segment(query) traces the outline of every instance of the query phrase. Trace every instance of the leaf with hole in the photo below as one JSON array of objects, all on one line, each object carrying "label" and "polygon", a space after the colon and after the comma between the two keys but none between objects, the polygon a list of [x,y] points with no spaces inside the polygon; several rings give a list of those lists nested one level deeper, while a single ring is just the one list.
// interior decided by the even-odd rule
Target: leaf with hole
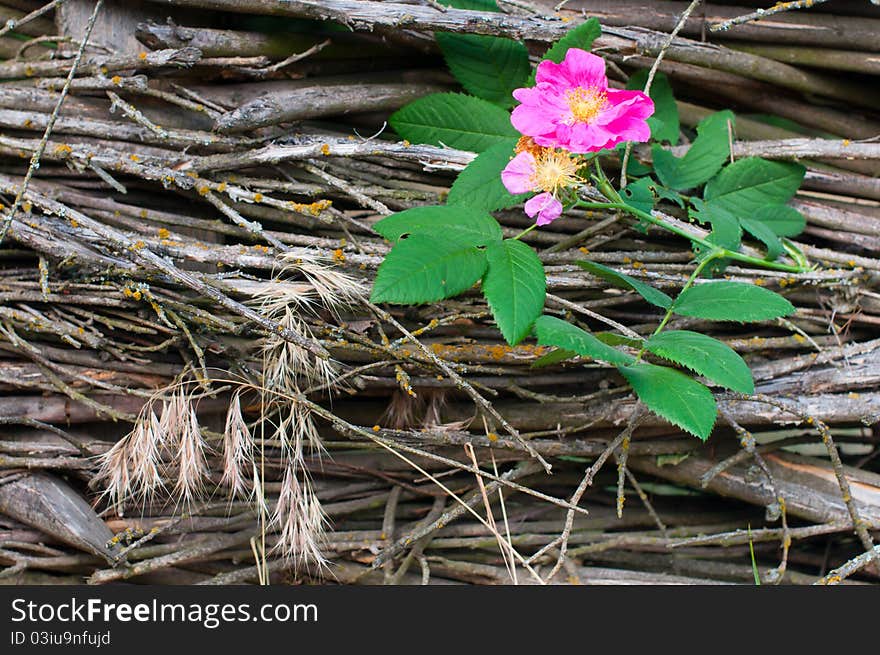
[{"label": "leaf with hole", "polygon": [[555,346],[595,360],[604,361],[613,364],[625,365],[635,362],[635,358],[629,354],[607,345],[598,339],[592,334],[564,320],[548,315],[543,315],[535,321],[535,328],[539,345]]},{"label": "leaf with hole", "polygon": [[697,137],[683,156],[679,159],[659,145],[652,146],[652,154],[654,169],[661,182],[667,187],[680,191],[696,187],[713,177],[730,157],[729,145],[730,141],[729,125],[733,125],[734,117],[732,112],[725,110],[706,117],[697,126]]},{"label": "leaf with hole", "polygon": [[500,241],[503,237],[501,229],[496,220],[486,212],[461,205],[444,205],[416,207],[399,212],[384,218],[373,225],[373,229],[382,236],[391,241],[396,241],[403,235],[425,234],[439,239],[452,238],[467,245],[484,246],[491,242]]},{"label": "leaf with hole", "polygon": [[370,300],[376,303],[383,302],[402,304],[415,304],[435,301],[455,296],[472,287],[486,273],[487,263],[485,252],[472,244],[449,236],[441,238],[424,234],[413,234],[397,243],[379,267]]},{"label": "leaf with hole", "polygon": [[462,205],[470,208],[491,211],[513,207],[525,201],[530,194],[514,195],[507,191],[501,180],[501,173],[512,157],[516,141],[512,139],[492,146],[477,156],[458,176],[452,186],[446,202],[451,205]]},{"label": "leaf with hole", "polygon": [[510,114],[500,107],[482,99],[457,93],[435,93],[413,101],[394,113],[389,119],[391,126],[403,138],[415,143],[439,145],[480,153],[498,143],[505,142],[520,136],[510,122]]},{"label": "leaf with hole", "polygon": [[637,363],[629,366],[619,366],[618,370],[630,384],[638,397],[651,411],[704,441],[710,436],[714,425],[717,411],[714,397],[709,389],[684,373],[671,368],[644,363]]},{"label": "leaf with hole", "polygon": [[694,286],[681,293],[673,304],[673,311],[680,315],[720,321],[750,322],[768,320],[789,315],[796,311],[795,307],[784,297],[770,290],[751,284],[728,281],[714,281]]},{"label": "leaf with hole", "polygon": [[542,312],[545,300],[546,288],[546,277],[542,263],[532,248],[518,240],[509,239],[504,241],[490,243],[486,250],[488,268],[483,282],[482,289],[497,324],[507,342],[511,345],[515,345],[528,335],[535,320]]},{"label": "leaf with hole", "polygon": [[620,190],[620,194],[625,204],[649,214],[654,207],[654,197],[652,189],[652,179],[645,177],[632,182]]},{"label": "leaf with hole", "polygon": [[716,245],[736,252],[741,244],[742,230],[739,220],[730,212],[722,207],[709,204],[695,197],[690,200],[694,208],[689,211],[690,217],[695,219],[702,223],[710,223],[712,230],[707,239]]},{"label": "leaf with hole", "polygon": [[668,330],[652,336],[644,343],[648,351],[687,368],[720,385],[737,392],[748,394],[754,393],[754,383],[750,369],[743,359],[732,349],[721,341],[700,333],[684,330]]},{"label": "leaf with hole", "polygon": [[664,309],[668,309],[672,303],[672,298],[663,292],[642,281],[597,263],[586,260],[580,260],[575,263],[583,269],[618,287],[635,291],[648,302]]}]

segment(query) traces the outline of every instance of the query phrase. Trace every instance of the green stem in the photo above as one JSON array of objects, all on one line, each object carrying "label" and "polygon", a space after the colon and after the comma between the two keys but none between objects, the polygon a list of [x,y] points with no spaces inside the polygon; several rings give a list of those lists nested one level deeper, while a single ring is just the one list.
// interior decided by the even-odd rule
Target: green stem
[{"label": "green stem", "polygon": [[[688,290],[693,285],[707,265],[716,259],[723,257],[724,249],[718,248],[709,253],[707,257],[700,262],[691,274],[679,294],[679,296]],[[666,326],[673,313],[674,302],[668,310],[661,322],[651,336],[653,336],[659,333]]]},{"label": "green stem", "polygon": [[598,160],[595,161],[596,176],[595,179],[597,188],[607,197],[616,203],[620,203],[623,204],[623,199],[607,178]]},{"label": "green stem", "polygon": [[[716,259],[723,257],[724,249],[720,248],[714,248],[697,266],[691,274],[679,294],[678,298],[689,289],[693,285],[707,265]],[[667,310],[665,315],[651,336],[653,337],[661,332],[670,320],[673,314],[674,301]],[[646,349],[644,342],[636,357],[636,361],[640,361],[641,358]]]},{"label": "green stem", "polygon": [[524,230],[514,237],[513,236],[513,240],[519,240],[537,227],[537,223],[535,223]]},{"label": "green stem", "polygon": [[591,209],[606,209],[623,211],[643,220],[689,240],[709,250],[718,252],[717,258],[725,258],[760,267],[787,272],[799,273],[809,269],[802,266],[795,266],[769,261],[723,248],[719,248],[714,244],[650,214],[622,202],[588,202],[579,200],[575,206]]}]

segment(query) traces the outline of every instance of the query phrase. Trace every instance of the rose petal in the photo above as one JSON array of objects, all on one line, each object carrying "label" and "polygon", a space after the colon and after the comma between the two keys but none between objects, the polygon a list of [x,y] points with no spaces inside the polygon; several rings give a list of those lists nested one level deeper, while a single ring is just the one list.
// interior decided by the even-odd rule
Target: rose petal
[{"label": "rose petal", "polygon": [[535,172],[535,159],[533,155],[526,150],[517,154],[507,165],[501,173],[501,179],[506,189],[513,194],[518,194],[533,191],[531,180]]},{"label": "rose petal", "polygon": [[570,48],[567,52],[562,65],[565,77],[573,87],[581,87],[585,89],[595,89],[604,91],[607,87],[608,82],[605,73],[605,61],[600,57],[578,48]]},{"label": "rose petal", "polygon": [[561,202],[556,199],[551,193],[545,192],[535,196],[525,203],[524,210],[531,219],[537,215],[536,225],[543,226],[550,223],[561,215],[563,207]]},{"label": "rose petal", "polygon": [[611,90],[607,92],[608,103],[596,120],[605,124],[616,121],[624,116],[633,121],[639,120],[643,121],[654,113],[655,108],[652,100],[647,95],[640,91]]},{"label": "rose petal", "polygon": [[536,137],[548,134],[552,134],[556,128],[555,113],[548,111],[545,107],[522,104],[514,109],[511,115],[511,123],[519,132],[527,136]]}]

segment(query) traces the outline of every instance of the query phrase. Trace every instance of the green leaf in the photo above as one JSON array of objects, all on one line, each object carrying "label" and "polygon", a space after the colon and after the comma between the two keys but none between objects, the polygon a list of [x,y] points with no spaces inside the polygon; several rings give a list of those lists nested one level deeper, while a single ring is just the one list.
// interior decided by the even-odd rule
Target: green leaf
[{"label": "green leaf", "polygon": [[661,182],[667,187],[681,191],[696,187],[713,177],[721,168],[730,156],[729,144],[730,140],[728,122],[733,123],[734,117],[732,112],[725,110],[706,117],[697,126],[697,137],[683,157],[677,158],[659,145],[652,146],[652,154],[654,169]]},{"label": "green leaf", "polygon": [[[647,121],[651,129],[652,138],[657,141],[666,141],[674,145],[679,142],[680,123],[678,110],[670,84],[665,74],[661,72],[657,72],[653,80],[649,95],[654,102],[655,112]],[[643,90],[649,73],[648,69],[641,69],[629,78],[626,88],[632,90]]]},{"label": "green leaf", "polygon": [[623,345],[639,349],[643,346],[643,340],[624,336],[616,333],[606,332],[597,332],[593,334],[599,340],[608,345],[613,346]]},{"label": "green leaf", "polygon": [[471,246],[484,246],[491,242],[500,241],[503,237],[501,229],[496,220],[486,212],[460,205],[417,207],[402,211],[382,219],[373,225],[373,229],[382,236],[391,241],[396,241],[405,234],[429,235],[438,240],[454,239],[461,244]]},{"label": "green leaf", "polygon": [[557,364],[577,356],[575,352],[560,348],[556,348],[550,352],[538,358],[532,363],[530,368],[541,368]]},{"label": "green leaf", "polygon": [[807,224],[804,217],[799,211],[788,205],[777,204],[761,207],[751,213],[751,218],[767,226],[778,236],[793,237],[801,233]]},{"label": "green leaf", "polygon": [[766,259],[770,261],[774,260],[782,253],[783,249],[782,243],[770,227],[759,221],[744,217],[739,219],[742,228],[748,232],[754,237],[762,242],[766,245],[767,249]]},{"label": "green leaf", "polygon": [[495,0],[439,0],[440,4],[449,7],[466,10],[496,12],[500,11]]},{"label": "green leaf", "polygon": [[414,304],[437,301],[457,295],[473,286],[486,272],[487,263],[485,253],[476,247],[453,238],[439,238],[423,234],[414,234],[399,242],[391,251],[379,268],[370,299],[375,303],[384,302],[400,304]]},{"label": "green leaf", "polygon": [[716,418],[716,406],[714,398],[710,390],[684,373],[671,368],[644,363],[639,363],[628,366],[621,366],[617,368],[628,381],[641,401],[652,411],[663,418],[705,441],[711,433]]},{"label": "green leaf", "polygon": [[394,113],[389,119],[391,126],[402,137],[412,142],[439,145],[480,153],[494,145],[520,136],[511,124],[509,112],[485,100],[457,93],[437,93],[415,100]]},{"label": "green leaf", "polygon": [[746,322],[768,320],[792,314],[797,310],[789,301],[777,293],[755,285],[729,281],[716,281],[694,286],[680,294],[673,305],[673,311],[678,314],[712,320]]},{"label": "green leaf", "polygon": [[600,36],[602,31],[599,21],[595,18],[591,18],[570,30],[545,53],[543,60],[548,60],[557,63],[562,62],[567,52],[571,48],[578,48],[586,51],[590,50],[595,39]]},{"label": "green leaf", "polygon": [[542,312],[545,300],[546,286],[546,277],[542,263],[532,248],[518,240],[509,239],[504,241],[490,243],[486,250],[488,269],[483,282],[482,288],[496,322],[506,341],[511,345],[515,345],[528,335],[535,320]]},{"label": "green leaf", "polygon": [[685,330],[664,331],[649,338],[644,345],[650,352],[683,366],[728,389],[747,394],[754,394],[754,384],[749,367],[737,353],[721,341],[699,333]]},{"label": "green leaf", "polygon": [[564,320],[544,314],[535,321],[535,328],[539,344],[556,346],[573,352],[581,356],[620,365],[624,365],[635,362],[635,357],[607,345],[588,332]]},{"label": "green leaf", "polygon": [[508,192],[501,181],[501,173],[511,158],[517,140],[508,140],[492,146],[476,157],[458,176],[452,186],[447,199],[448,204],[462,205],[475,209],[490,211],[512,207],[522,203],[530,194],[514,195]]},{"label": "green leaf", "polygon": [[708,182],[704,190],[703,198],[712,205],[724,208],[738,216],[749,216],[766,206],[783,204],[792,198],[802,182],[805,172],[804,166],[796,163],[766,160],[754,157],[739,160],[724,168],[718,176]]},{"label": "green leaf", "polygon": [[441,33],[434,33],[450,71],[466,90],[474,95],[504,107],[511,107],[515,101],[512,95],[512,91],[525,85],[530,73],[530,68],[528,51],[523,43],[506,38],[469,34]]},{"label": "green leaf", "polygon": [[737,252],[741,243],[742,229],[738,220],[734,215],[722,207],[712,205],[695,197],[691,199],[694,209],[689,212],[690,216],[703,223],[711,223],[712,231],[707,239],[719,246]]},{"label": "green leaf", "polygon": [[654,207],[654,196],[652,190],[653,181],[649,178],[645,177],[637,180],[624,187],[620,192],[622,198],[626,204],[649,214]]},{"label": "green leaf", "polygon": [[678,193],[659,184],[651,182],[650,188],[657,196],[658,198],[672,202],[683,208],[685,207],[685,201],[681,194]]},{"label": "green leaf", "polygon": [[[648,175],[653,171],[652,167],[644,164],[633,156],[630,157],[628,165],[628,173],[634,177],[642,177]],[[626,142],[619,144],[623,147],[618,150],[621,153],[625,150]]]},{"label": "green leaf", "polygon": [[634,290],[651,304],[664,309],[668,309],[672,303],[672,298],[663,292],[637,279],[604,266],[587,260],[582,260],[575,262],[578,266],[618,287]]}]

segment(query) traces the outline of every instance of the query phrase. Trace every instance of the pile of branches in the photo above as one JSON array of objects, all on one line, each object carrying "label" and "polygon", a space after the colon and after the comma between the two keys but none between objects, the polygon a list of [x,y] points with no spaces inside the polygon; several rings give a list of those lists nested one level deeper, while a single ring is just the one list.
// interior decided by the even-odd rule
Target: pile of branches
[{"label": "pile of branches", "polygon": [[[212,584],[253,582],[402,583],[876,583],[880,510],[880,153],[877,87],[880,13],[869,3],[841,2],[754,22],[753,7],[675,2],[500,2],[501,15],[447,8],[435,2],[212,0],[129,2],[2,0],[0,42],[0,389],[0,579],[17,583],[110,582]],[[657,62],[674,87],[685,135],[707,114],[729,106],[738,115],[731,155],[799,160],[809,171],[794,203],[809,225],[795,243],[816,267],[803,275],[729,266],[728,278],[763,285],[785,295],[798,309],[790,318],[742,326],[675,317],[673,326],[710,332],[744,356],[754,371],[756,395],[718,394],[719,422],[706,445],[643,409],[613,368],[588,360],[533,367],[546,350],[533,345],[505,346],[479,293],[416,308],[370,304],[370,283],[390,246],[370,226],[391,212],[440,202],[473,153],[400,141],[386,124],[389,113],[424,94],[457,89],[436,48],[435,30],[525,38],[534,58],[585,16],[597,16],[605,29],[593,50],[606,57],[614,84]],[[548,274],[548,311],[597,329],[644,334],[655,326],[659,310],[572,265],[579,253],[672,293],[682,288],[693,257],[687,243],[661,232],[633,230],[617,212],[576,212],[523,238],[538,250]],[[508,237],[519,233],[530,221],[519,208],[496,213]]]}]

